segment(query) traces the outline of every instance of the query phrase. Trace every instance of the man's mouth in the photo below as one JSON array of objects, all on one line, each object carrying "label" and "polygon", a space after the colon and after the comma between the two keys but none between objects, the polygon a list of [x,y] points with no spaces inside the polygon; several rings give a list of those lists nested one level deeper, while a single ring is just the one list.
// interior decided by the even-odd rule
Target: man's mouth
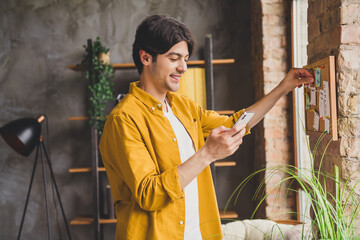
[{"label": "man's mouth", "polygon": [[172,74],[169,76],[177,81],[179,81],[181,77],[181,75],[178,75]]}]

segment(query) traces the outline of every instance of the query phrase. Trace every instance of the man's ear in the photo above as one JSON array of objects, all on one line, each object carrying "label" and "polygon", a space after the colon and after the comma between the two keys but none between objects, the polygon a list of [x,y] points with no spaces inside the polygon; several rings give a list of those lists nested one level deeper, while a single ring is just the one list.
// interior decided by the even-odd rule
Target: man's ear
[{"label": "man's ear", "polygon": [[143,50],[141,50],[139,51],[140,59],[143,65],[149,65],[152,61],[152,56]]}]

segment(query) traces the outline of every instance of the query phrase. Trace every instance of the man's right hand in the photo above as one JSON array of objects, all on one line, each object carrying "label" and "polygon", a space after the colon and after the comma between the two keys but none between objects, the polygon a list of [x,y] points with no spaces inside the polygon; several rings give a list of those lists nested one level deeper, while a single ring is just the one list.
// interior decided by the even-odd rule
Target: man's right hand
[{"label": "man's right hand", "polygon": [[239,147],[242,143],[242,139],[246,132],[246,124],[241,124],[232,128],[228,128],[221,126],[212,130],[209,135],[203,147],[198,151],[202,151],[205,155],[207,160],[210,161],[209,164],[217,160],[225,158],[233,154]]}]

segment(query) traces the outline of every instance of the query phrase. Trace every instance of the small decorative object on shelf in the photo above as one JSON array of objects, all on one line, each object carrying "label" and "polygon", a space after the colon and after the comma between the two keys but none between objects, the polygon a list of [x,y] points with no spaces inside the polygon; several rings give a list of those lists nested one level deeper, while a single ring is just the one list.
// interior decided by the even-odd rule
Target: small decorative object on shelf
[{"label": "small decorative object on shelf", "polygon": [[94,42],[89,38],[88,44],[83,46],[86,52],[80,65],[85,75],[84,77],[89,80],[89,84],[90,96],[89,98],[90,102],[90,108],[89,112],[90,118],[90,124],[93,125],[100,135],[101,135],[103,127],[105,123],[107,113],[105,111],[106,106],[108,101],[115,100],[113,91],[112,86],[113,88],[114,69],[110,62],[110,54],[109,49],[102,45],[99,37],[98,36]]}]

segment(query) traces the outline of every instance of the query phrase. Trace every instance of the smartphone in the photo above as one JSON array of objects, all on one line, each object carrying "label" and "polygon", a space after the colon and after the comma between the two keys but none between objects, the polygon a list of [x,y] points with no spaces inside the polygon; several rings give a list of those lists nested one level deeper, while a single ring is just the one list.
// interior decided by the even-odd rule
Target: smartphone
[{"label": "smartphone", "polygon": [[244,112],[237,121],[234,125],[233,127],[235,127],[235,126],[240,124],[243,123],[247,124],[252,117],[253,117],[254,113],[255,112],[251,112],[247,111],[249,112]]}]

